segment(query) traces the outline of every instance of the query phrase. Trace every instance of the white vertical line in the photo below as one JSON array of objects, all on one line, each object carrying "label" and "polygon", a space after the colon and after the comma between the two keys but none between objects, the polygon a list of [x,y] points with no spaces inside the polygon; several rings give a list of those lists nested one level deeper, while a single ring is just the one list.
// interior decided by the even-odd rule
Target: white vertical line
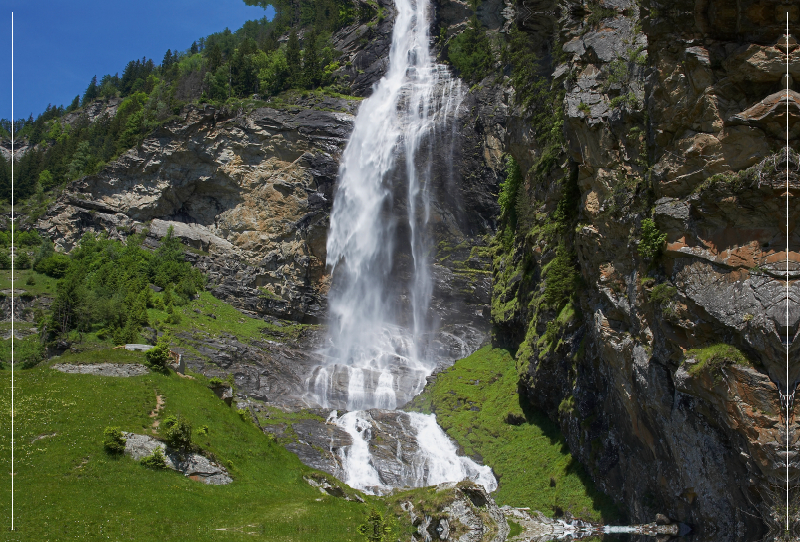
[{"label": "white vertical line", "polygon": [[786,357],[787,408],[786,417],[786,512],[786,530],[788,534],[790,521],[789,502],[789,458],[790,426],[789,421],[791,404],[789,400],[790,394],[789,385],[789,347],[790,343],[789,320],[789,204],[789,166],[790,162],[789,131],[789,116],[790,112],[789,107],[789,37],[789,13],[787,9],[786,16],[786,79],[787,83],[786,92],[787,118],[786,116],[786,157],[787,161],[786,168],[786,272],[786,318],[787,334]]},{"label": "white vertical line", "polygon": [[11,106],[12,110],[11,119],[11,248],[11,324],[12,329],[11,340],[11,530],[14,531],[14,479],[15,475],[14,464],[14,362],[14,247],[14,138],[14,84],[13,80],[14,76],[14,41],[13,36],[14,30],[13,11],[11,17],[12,29],[11,36],[12,40],[11,49],[11,90],[12,102]]}]

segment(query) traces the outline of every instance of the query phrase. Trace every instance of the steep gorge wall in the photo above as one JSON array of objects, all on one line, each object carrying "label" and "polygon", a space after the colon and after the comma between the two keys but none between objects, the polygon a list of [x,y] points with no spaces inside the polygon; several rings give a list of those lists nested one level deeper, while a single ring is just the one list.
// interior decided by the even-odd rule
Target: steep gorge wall
[{"label": "steep gorge wall", "polygon": [[[603,490],[626,505],[636,521],[648,521],[660,510],[720,540],[748,539],[780,524],[786,441],[785,415],[790,417],[791,478],[797,479],[796,403],[789,412],[781,406],[781,394],[793,393],[798,381],[796,269],[800,266],[800,241],[794,228],[796,205],[790,204],[788,270],[785,227],[786,169],[790,176],[789,199],[797,195],[797,97],[790,92],[791,153],[785,154],[786,96],[781,92],[787,47],[779,45],[786,9],[781,2],[681,2],[665,4],[610,0],[597,3],[539,3],[540,16],[517,4],[517,25],[541,42],[541,29],[550,20],[556,30],[539,47],[551,85],[552,125],[563,122],[563,141],[557,151],[536,128],[538,109],[516,113],[524,129],[508,135],[507,146],[525,175],[517,195],[514,238],[501,232],[495,246],[493,317],[497,343],[518,347],[518,368],[531,401],[559,421],[571,447]],[[653,259],[649,255],[648,218],[667,236],[664,253]],[[738,348],[716,358],[705,348],[722,342]],[[790,40],[790,69],[797,79],[800,53]],[[790,8],[791,33],[797,35],[800,22],[796,8]],[[791,279],[789,322],[786,318],[785,274]],[[791,344],[789,379],[787,383],[784,345]]]},{"label": "steep gorge wall", "polygon": [[[530,401],[559,422],[571,448],[599,486],[631,512],[633,522],[651,521],[658,511],[726,540],[759,535],[779,509],[770,491],[780,483],[786,437],[779,393],[793,390],[797,380],[796,345],[788,383],[783,372],[782,343],[794,340],[800,313],[783,316],[782,277],[796,278],[799,240],[792,234],[789,270],[780,265],[786,258],[781,218],[786,167],[790,169],[792,198],[797,190],[798,157],[781,155],[780,126],[786,124],[776,100],[786,48],[778,45],[781,2],[672,2],[666,5],[628,0],[505,3],[486,0],[477,8],[480,22],[497,37],[516,27],[522,33],[494,41],[495,47],[521,36],[538,59],[545,85],[534,92],[512,85],[513,73],[502,65],[465,95],[451,134],[441,134],[434,147],[452,152],[453,161],[433,161],[434,309],[442,323],[441,356],[452,359],[480,344],[492,323],[495,343],[517,348],[518,368]],[[170,225],[194,250],[189,257],[210,276],[214,295],[262,318],[317,322],[324,317],[329,276],[325,267],[325,241],[339,157],[350,133],[359,100],[312,95],[238,111],[193,106],[98,174],[72,183],[35,227],[68,251],[86,231],[102,231],[121,238],[148,227],[154,244]],[[234,372],[243,392],[265,397],[293,393],[302,380],[299,368],[318,335],[297,350],[243,345],[225,338],[208,357],[193,362],[198,369],[211,366]],[[385,20],[344,30],[335,36],[354,95],[365,96],[384,71],[392,20],[391,2],[385,2]],[[439,0],[432,35],[450,37],[465,28],[472,12],[466,0]],[[521,174],[511,217],[496,204],[506,153],[514,157]],[[704,364],[697,350],[722,341],[737,347],[747,362],[724,358]],[[665,252],[657,259],[646,258],[646,218],[667,235]],[[401,251],[395,266],[399,284],[408,277],[408,256]],[[792,73],[800,80],[800,52],[790,43]],[[397,187],[392,212],[404,213],[403,186]],[[797,109],[792,109],[790,124],[796,131]],[[531,97],[530,108],[519,104],[522,95]],[[790,445],[796,450],[796,432],[789,433]],[[800,35],[795,11],[792,33]]]}]

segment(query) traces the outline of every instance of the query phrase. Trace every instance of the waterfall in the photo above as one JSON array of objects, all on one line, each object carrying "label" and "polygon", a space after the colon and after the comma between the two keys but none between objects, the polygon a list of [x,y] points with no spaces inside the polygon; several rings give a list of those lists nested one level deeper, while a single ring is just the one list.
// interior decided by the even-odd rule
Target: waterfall
[{"label": "waterfall", "polygon": [[[432,245],[429,233],[432,161],[447,159],[453,148],[434,149],[437,130],[452,135],[456,116],[463,96],[460,80],[451,77],[446,67],[435,63],[429,51],[429,0],[395,0],[397,12],[386,75],[376,84],[372,95],[362,103],[340,165],[327,244],[327,255],[333,281],[329,295],[329,332],[323,353],[328,363],[316,369],[306,384],[314,404],[350,411],[339,417],[335,410],[328,419],[348,432],[354,444],[339,450],[344,480],[353,487],[380,494],[393,487],[418,486],[473,479],[491,491],[498,485],[490,469],[458,455],[455,445],[436,423],[435,416],[392,411],[420,392],[436,364],[426,349],[436,325],[429,316],[433,285],[428,257]],[[381,431],[397,441],[390,453],[372,453],[385,440],[374,435]],[[404,261],[393,261],[399,253]],[[401,278],[398,268],[406,269]]]},{"label": "waterfall", "polygon": [[[397,13],[386,75],[378,82],[371,97],[361,104],[350,139],[342,157],[327,243],[327,260],[333,276],[329,299],[329,332],[325,354],[329,365],[314,371],[307,388],[319,405],[349,409],[396,408],[420,392],[436,364],[424,353],[434,327],[428,316],[433,286],[427,256],[431,246],[427,227],[430,215],[429,184],[434,151],[431,137],[454,119],[463,95],[460,80],[451,77],[446,67],[433,62],[429,49],[429,2],[425,0],[396,0]],[[410,278],[406,284],[393,275],[399,231],[403,232],[410,251]],[[405,183],[405,212],[393,210],[396,191]]]}]

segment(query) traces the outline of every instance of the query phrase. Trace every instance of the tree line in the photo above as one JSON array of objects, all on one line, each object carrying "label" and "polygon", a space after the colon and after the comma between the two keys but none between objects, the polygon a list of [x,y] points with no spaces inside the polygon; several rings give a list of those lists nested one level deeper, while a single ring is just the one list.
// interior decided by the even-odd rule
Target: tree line
[{"label": "tree line", "polygon": [[[17,160],[14,170],[15,196],[18,201],[50,190],[82,176],[96,173],[107,163],[141,142],[147,133],[176,116],[184,105],[191,102],[222,103],[256,94],[263,99],[291,89],[314,89],[328,86],[341,93],[347,89],[336,85],[333,73],[340,67],[335,60],[340,54],[331,44],[331,33],[348,24],[374,17],[378,8],[353,0],[276,0],[269,2],[245,0],[250,5],[275,5],[276,15],[272,22],[265,19],[248,21],[237,31],[224,30],[199,39],[184,51],[168,50],[159,65],[152,59],[142,58],[129,61],[121,73],[92,78],[83,94],[76,96],[69,106],[49,106],[37,117],[13,121],[0,119],[0,137],[9,136],[13,128],[18,144],[34,147]],[[90,121],[87,115],[74,114],[97,100],[108,100],[114,98],[123,99],[113,115],[106,114]],[[0,155],[0,201],[11,201],[11,161]],[[288,38],[283,43],[278,39],[288,32]]]}]

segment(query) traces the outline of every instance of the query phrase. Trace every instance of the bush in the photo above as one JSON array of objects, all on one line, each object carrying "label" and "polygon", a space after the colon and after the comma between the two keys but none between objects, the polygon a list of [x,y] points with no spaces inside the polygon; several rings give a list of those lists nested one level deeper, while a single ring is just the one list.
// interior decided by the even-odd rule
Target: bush
[{"label": "bush", "polygon": [[105,427],[103,444],[106,451],[110,454],[120,454],[124,453],[126,440],[123,436],[119,427],[109,427]]},{"label": "bush", "polygon": [[55,278],[61,278],[65,276],[70,265],[70,258],[63,254],[55,253],[38,261],[34,266],[34,268],[37,272],[42,273]]},{"label": "bush", "polygon": [[9,253],[6,250],[0,251],[0,269],[6,270],[11,268],[11,259]]},{"label": "bush", "polygon": [[27,252],[23,250],[19,250],[14,260],[15,269],[17,270],[26,269],[31,267],[31,260]]},{"label": "bush", "polygon": [[169,345],[169,336],[165,333],[158,341],[156,346],[145,353],[145,363],[151,370],[163,373],[168,375],[169,369],[168,365],[171,360]]},{"label": "bush", "polygon": [[171,447],[177,449],[187,448],[191,447],[192,435],[192,427],[189,421],[179,415],[177,416],[169,416],[160,424],[161,432],[167,444]]},{"label": "bush", "polygon": [[225,383],[223,380],[216,376],[209,379],[208,383],[208,387],[211,388],[215,388],[222,387]]},{"label": "bush", "polygon": [[654,304],[661,305],[671,302],[677,292],[676,288],[666,283],[662,283],[655,286],[650,293],[650,299]]},{"label": "bush", "polygon": [[391,531],[389,527],[385,522],[380,512],[373,508],[370,513],[364,524],[361,524],[357,529],[358,533],[362,535],[368,542],[380,542],[386,540]]},{"label": "bush", "polygon": [[473,17],[468,27],[461,33],[452,39],[448,47],[448,59],[463,79],[477,83],[487,76],[494,61],[489,40],[477,17]]},{"label": "bush", "polygon": [[660,254],[667,237],[666,233],[661,233],[653,220],[649,218],[642,220],[641,233],[642,237],[639,243],[637,250],[642,257],[647,260],[653,260]]},{"label": "bush", "polygon": [[157,447],[154,451],[152,455],[144,458],[139,462],[144,466],[156,470],[166,469],[167,466],[163,452],[161,447]]}]

